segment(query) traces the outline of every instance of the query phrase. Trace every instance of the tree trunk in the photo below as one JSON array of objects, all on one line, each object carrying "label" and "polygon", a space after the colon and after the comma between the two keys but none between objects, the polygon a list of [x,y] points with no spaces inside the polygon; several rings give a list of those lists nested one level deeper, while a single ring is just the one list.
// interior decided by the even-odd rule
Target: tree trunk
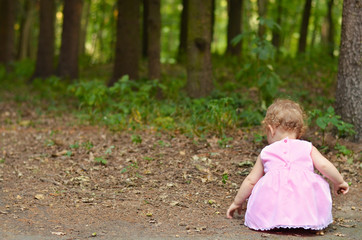
[{"label": "tree trunk", "polygon": [[161,70],[160,57],[160,48],[161,26],[160,1],[161,0],[145,0],[148,4],[148,15],[147,13],[148,19],[147,24],[148,30],[147,28],[148,41],[147,46],[148,54],[148,79],[160,79]]},{"label": "tree trunk", "polygon": [[83,9],[82,10],[82,14],[81,27],[79,41],[79,54],[80,56],[85,55],[86,51],[86,46],[85,48],[87,36],[87,30],[89,21],[90,9],[91,5],[91,1],[84,1]]},{"label": "tree trunk", "polygon": [[[279,29],[274,27],[272,31],[272,43],[277,50],[277,55],[279,52],[279,51],[281,43],[281,30]],[[281,28],[282,23],[283,5],[282,7],[283,3],[282,0],[276,0],[277,13],[276,22]]]},{"label": "tree trunk", "polygon": [[148,30],[149,12],[149,0],[143,0],[143,15],[142,34],[142,56],[143,58],[147,58],[148,56]]},{"label": "tree trunk", "polygon": [[188,12],[189,0],[182,0],[183,9],[182,9],[180,25],[180,42],[178,52],[178,60],[179,62],[183,62],[185,57],[185,55],[187,52],[187,41],[188,21]]},{"label": "tree trunk", "polygon": [[303,14],[302,22],[301,24],[299,42],[298,49],[298,53],[303,53],[306,51],[306,47],[308,31],[309,20],[311,12],[312,0],[306,0],[305,3]]},{"label": "tree trunk", "polygon": [[204,97],[209,95],[213,89],[212,72],[211,60],[210,43],[211,43],[210,34],[212,0],[198,1],[200,0],[189,0],[188,17],[189,28],[188,26],[187,64],[187,91],[190,97],[195,98]]},{"label": "tree trunk", "polygon": [[62,77],[73,79],[78,78],[78,67],[79,45],[79,40],[81,19],[82,9],[82,0],[65,0],[63,14],[64,16],[62,32],[62,39],[59,59],[58,74],[61,78]]},{"label": "tree trunk", "polygon": [[113,75],[108,85],[113,85],[121,76],[128,75],[132,79],[138,79],[138,74],[139,60],[141,52],[140,45],[140,29],[139,25],[140,7],[140,0],[118,0],[118,13],[117,28],[116,51],[115,62],[114,64]]},{"label": "tree trunk", "polygon": [[228,15],[227,38],[227,48],[226,52],[231,55],[236,56],[240,56],[242,43],[241,41],[235,45],[232,44],[232,40],[241,33],[242,9],[242,0],[229,0],[228,3]]},{"label": "tree trunk", "polygon": [[14,29],[15,19],[15,12],[16,0],[1,0],[0,3],[0,64],[4,64],[8,65],[10,62],[14,60],[15,42],[15,33]]},{"label": "tree trunk", "polygon": [[355,140],[360,141],[362,140],[362,66],[361,58],[362,60],[362,51],[361,53],[362,45],[362,4],[360,1],[346,0],[343,3],[341,38],[339,63],[338,78],[336,94],[336,107],[337,113],[341,116],[344,121],[351,123],[355,126],[356,133]]},{"label": "tree trunk", "polygon": [[29,57],[30,55],[30,51],[31,43],[30,45],[31,35],[31,29],[34,21],[35,15],[35,6],[36,2],[34,1],[25,1],[25,13],[21,20],[20,29],[20,35],[18,45],[18,53],[17,58],[18,60],[22,60]]},{"label": "tree trunk", "polygon": [[40,11],[39,32],[37,53],[37,57],[36,62],[35,71],[32,78],[39,77],[46,78],[53,74],[54,66],[54,56],[55,34],[55,15],[56,7],[55,0],[40,0]]},{"label": "tree trunk", "polygon": [[[265,19],[267,15],[267,6],[268,0],[257,0],[258,8],[258,12],[259,18],[261,18]],[[258,34],[259,38],[263,38],[266,33],[266,29],[265,24],[260,24],[259,22],[258,30]]]},{"label": "tree trunk", "polygon": [[329,0],[327,4],[328,4],[327,22],[328,22],[327,41],[327,50],[328,54],[332,57],[334,57],[334,46],[335,44],[334,39],[334,35],[335,29],[334,29],[333,12],[332,12],[333,10],[334,0]]},{"label": "tree trunk", "polygon": [[216,2],[216,1],[217,0],[212,0],[211,16],[211,36],[210,40],[211,38],[211,44],[213,41],[214,32],[215,18]]}]

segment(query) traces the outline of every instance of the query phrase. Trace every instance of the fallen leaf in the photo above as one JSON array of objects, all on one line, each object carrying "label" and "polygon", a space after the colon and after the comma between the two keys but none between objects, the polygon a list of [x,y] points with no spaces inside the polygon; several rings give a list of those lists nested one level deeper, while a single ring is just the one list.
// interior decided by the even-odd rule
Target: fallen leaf
[{"label": "fallen leaf", "polygon": [[61,151],[56,153],[51,156],[56,157],[57,157],[65,155],[68,153],[68,150],[63,150]]},{"label": "fallen leaf", "polygon": [[176,206],[179,205],[179,202],[177,201],[173,201],[169,204],[172,206]]},{"label": "fallen leaf", "polygon": [[66,233],[62,232],[52,232],[50,233],[54,235],[61,236],[66,235]]},{"label": "fallen leaf", "polygon": [[37,194],[33,197],[35,197],[35,199],[39,200],[43,200],[45,198],[43,194]]}]

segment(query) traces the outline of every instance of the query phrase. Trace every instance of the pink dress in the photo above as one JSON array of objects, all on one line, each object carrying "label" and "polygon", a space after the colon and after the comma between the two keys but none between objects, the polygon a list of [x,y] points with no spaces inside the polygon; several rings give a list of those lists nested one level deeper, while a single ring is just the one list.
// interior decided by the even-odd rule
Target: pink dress
[{"label": "pink dress", "polygon": [[329,185],[321,176],[314,173],[313,163],[311,157],[312,143],[300,140],[286,138],[265,147],[260,154],[264,169],[265,175],[260,179],[254,187],[248,201],[245,217],[245,225],[252,229],[259,230],[269,230],[275,228],[300,228],[318,230],[325,228],[333,222],[331,210],[332,208],[332,202]]}]

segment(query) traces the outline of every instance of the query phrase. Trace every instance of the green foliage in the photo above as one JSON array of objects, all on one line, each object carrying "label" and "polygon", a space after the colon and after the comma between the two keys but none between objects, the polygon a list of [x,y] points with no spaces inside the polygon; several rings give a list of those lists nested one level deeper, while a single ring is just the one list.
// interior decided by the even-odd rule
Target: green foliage
[{"label": "green foliage", "polygon": [[103,165],[107,165],[107,163],[108,163],[106,159],[102,157],[98,157],[94,158],[94,160],[95,162],[100,164]]},{"label": "green foliage", "polygon": [[335,146],[335,149],[338,150],[339,154],[341,154],[345,156],[351,156],[353,154],[352,150],[348,149],[346,146],[342,145],[341,146],[338,142]]},{"label": "green foliage", "polygon": [[228,174],[226,173],[225,172],[222,176],[222,183],[225,184],[226,184],[226,183],[228,179]]},{"label": "green foliage", "polygon": [[321,111],[322,110],[316,109],[310,112],[310,117],[309,121],[312,122],[315,118],[315,123],[321,131],[322,133],[322,141],[324,145],[325,132],[328,130],[329,127],[335,127],[338,131],[338,136],[342,137],[351,136],[355,134],[355,132],[353,128],[353,125],[342,121],[340,116],[335,114],[334,108],[330,106],[325,113]]},{"label": "green foliage", "polygon": [[143,143],[142,142],[142,137],[139,135],[133,134],[131,137],[131,139],[132,143],[137,144]]},{"label": "green foliage", "polygon": [[219,147],[224,148],[228,147],[232,147],[233,146],[229,145],[229,141],[230,143],[233,139],[232,137],[228,137],[224,135],[217,143],[218,143]]},{"label": "green foliage", "polygon": [[[278,89],[282,82],[278,74],[274,71],[273,63],[275,56],[276,51],[274,46],[264,37],[259,37],[256,32],[250,32],[248,33],[244,33],[239,35],[232,40],[233,44],[237,43],[247,36],[252,36],[252,39],[250,43],[250,50],[249,54],[251,57],[249,63],[246,63],[242,68],[236,75],[238,80],[253,78],[251,87],[256,87],[259,91],[259,95],[260,101],[265,103],[269,106],[278,93]],[[260,19],[260,24],[262,24],[272,28],[278,26],[273,20]]]}]

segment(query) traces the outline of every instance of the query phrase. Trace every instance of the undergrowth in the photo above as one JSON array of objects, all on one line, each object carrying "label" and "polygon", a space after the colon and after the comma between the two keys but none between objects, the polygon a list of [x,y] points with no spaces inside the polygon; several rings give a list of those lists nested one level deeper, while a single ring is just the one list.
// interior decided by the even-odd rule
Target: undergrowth
[{"label": "undergrowth", "polygon": [[[333,127],[338,128],[337,133],[341,138],[354,133],[351,125],[345,123],[334,113],[333,104],[333,95],[320,93],[329,92],[336,79],[336,61],[331,59],[326,63],[319,64],[318,58],[311,56],[308,63],[299,59],[290,60],[284,58],[279,61],[274,61],[274,51],[265,39],[255,39],[254,47],[249,54],[244,57],[248,59],[247,65],[243,59],[230,58],[226,60],[214,55],[214,76],[216,89],[209,97],[197,99],[188,98],[184,90],[186,80],[184,72],[164,72],[161,81],[142,79],[135,81],[124,76],[111,87],[106,86],[107,79],[97,78],[88,77],[69,83],[57,77],[50,77],[46,79],[36,79],[29,85],[27,81],[31,75],[35,64],[29,61],[18,62],[13,64],[12,71],[8,72],[0,65],[0,80],[3,86],[0,92],[0,102],[7,92],[11,92],[15,101],[30,104],[36,108],[39,115],[45,112],[72,113],[83,121],[92,124],[104,125],[113,131],[134,130],[141,130],[145,128],[151,128],[168,131],[175,131],[192,136],[202,137],[209,134],[214,134],[220,137],[222,146],[226,146],[229,138],[227,134],[238,128],[255,126],[260,125],[268,105],[277,97],[286,97],[300,102],[310,114],[309,124],[322,133],[323,141],[325,133]],[[163,93],[163,99],[159,99],[157,94],[160,88]]]}]

